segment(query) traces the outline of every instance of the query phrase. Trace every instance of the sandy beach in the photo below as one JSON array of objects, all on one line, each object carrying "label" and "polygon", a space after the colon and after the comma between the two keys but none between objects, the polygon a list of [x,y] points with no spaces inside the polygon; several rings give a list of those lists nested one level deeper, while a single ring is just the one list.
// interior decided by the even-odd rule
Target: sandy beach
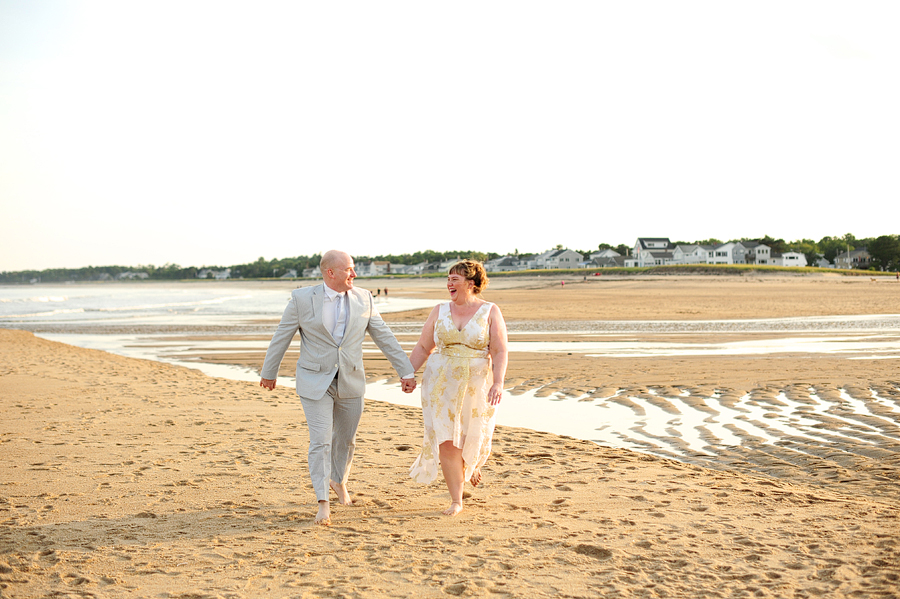
[{"label": "sandy beach", "polygon": [[[470,489],[465,511],[455,519],[441,516],[447,497],[444,485],[416,486],[406,474],[422,439],[419,409],[369,400],[362,420],[351,483],[356,506],[334,505],[332,527],[314,526],[315,503],[306,469],[306,427],[296,394],[286,386],[267,393],[253,383],[211,378],[191,369],[59,344],[22,331],[1,330],[0,358],[0,597],[446,597],[900,597],[900,378],[897,360],[809,354],[746,357],[610,358],[535,352],[512,354],[504,409],[514,409],[517,392],[557,394],[600,404],[642,397],[675,414],[697,398],[714,395],[723,406],[746,400],[784,417],[786,401],[807,408],[825,442],[786,435],[774,444],[745,439],[740,450],[720,450],[714,460],[674,460],[520,428],[499,426],[482,487]],[[900,285],[891,280],[826,276],[575,278],[566,281],[495,278],[484,297],[501,305],[514,337],[565,340],[584,337],[596,321],[740,319],[900,314]],[[390,281],[391,297],[445,297],[442,280]],[[428,310],[387,315],[403,341],[413,341]],[[393,377],[375,353],[365,366],[372,381]],[[252,366],[259,354],[237,352],[208,359]],[[868,416],[848,419],[841,402],[864,404]],[[745,340],[754,334],[724,332],[716,339]],[[827,437],[842,434],[842,450],[828,446]],[[294,357],[287,355],[281,374],[292,374]],[[639,342],[640,332],[622,336]]]}]

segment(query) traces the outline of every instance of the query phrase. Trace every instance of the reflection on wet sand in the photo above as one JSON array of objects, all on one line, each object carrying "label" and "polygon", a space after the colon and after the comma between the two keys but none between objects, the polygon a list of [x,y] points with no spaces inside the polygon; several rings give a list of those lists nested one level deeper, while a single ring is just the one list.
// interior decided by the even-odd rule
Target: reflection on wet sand
[{"label": "reflection on wet sand", "polygon": [[[881,315],[872,317],[830,317],[681,322],[573,322],[515,323],[511,328],[511,365],[507,382],[508,396],[497,418],[500,424],[550,432],[719,469],[739,468],[788,479],[799,467],[824,488],[835,486],[876,497],[900,493],[900,483],[885,473],[896,472],[900,462],[900,381],[878,381],[884,361],[900,358],[900,316]],[[165,334],[149,330],[143,335],[41,335],[61,342],[196,367],[212,375],[254,381],[269,340],[265,325],[244,334],[208,335],[201,331]],[[372,342],[364,345],[369,383],[367,398],[408,405],[419,405],[418,395],[407,396],[399,391],[395,376]],[[405,348],[411,349],[422,323],[392,324]],[[279,383],[290,385],[300,341],[296,339],[282,366]]]}]

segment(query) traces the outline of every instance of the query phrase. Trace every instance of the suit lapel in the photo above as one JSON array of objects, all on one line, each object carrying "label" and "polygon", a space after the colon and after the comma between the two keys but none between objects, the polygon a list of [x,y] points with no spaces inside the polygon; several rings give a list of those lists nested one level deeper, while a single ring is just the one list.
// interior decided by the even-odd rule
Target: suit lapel
[{"label": "suit lapel", "polygon": [[321,330],[330,336],[330,332],[326,330],[323,322],[324,304],[324,290],[323,286],[318,286],[313,292],[310,299],[311,321],[316,325],[321,328]]},{"label": "suit lapel", "polygon": [[344,336],[346,337],[347,333],[350,329],[351,324],[352,320],[351,319],[355,311],[353,306],[355,298],[354,294],[352,292],[352,288],[346,292],[346,305],[345,303],[346,310]]}]

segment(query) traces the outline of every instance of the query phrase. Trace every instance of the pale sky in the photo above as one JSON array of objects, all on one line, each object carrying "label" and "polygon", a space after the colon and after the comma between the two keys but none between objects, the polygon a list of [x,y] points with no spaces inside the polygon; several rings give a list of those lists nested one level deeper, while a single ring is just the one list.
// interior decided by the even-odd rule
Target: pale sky
[{"label": "pale sky", "polygon": [[225,265],[319,253],[334,247],[359,255],[469,249],[490,252],[539,252],[558,245],[589,251],[602,242],[632,245],[638,236],[687,240],[770,236],[790,240],[852,233],[858,237],[900,233],[900,43],[897,1],[711,1],[307,2],[0,0],[0,270],[177,263],[183,266]]}]

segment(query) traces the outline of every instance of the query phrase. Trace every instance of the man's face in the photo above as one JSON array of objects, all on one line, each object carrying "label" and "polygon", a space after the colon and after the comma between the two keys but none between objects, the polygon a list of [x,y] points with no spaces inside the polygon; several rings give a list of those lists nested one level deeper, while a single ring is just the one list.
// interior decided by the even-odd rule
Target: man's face
[{"label": "man's face", "polygon": [[344,256],[332,264],[332,267],[326,270],[327,280],[330,287],[337,292],[342,293],[353,287],[353,281],[356,277],[354,261],[350,256]]}]

